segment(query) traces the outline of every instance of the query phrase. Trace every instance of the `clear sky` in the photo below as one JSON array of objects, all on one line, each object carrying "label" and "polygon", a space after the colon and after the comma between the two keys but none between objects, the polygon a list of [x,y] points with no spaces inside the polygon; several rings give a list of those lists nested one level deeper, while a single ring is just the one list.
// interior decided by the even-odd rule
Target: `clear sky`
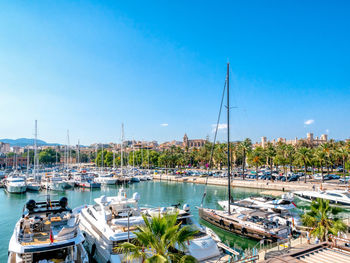
[{"label": "clear sky", "polygon": [[[292,138],[305,136],[307,132],[314,132],[315,137],[327,132],[331,138],[342,139],[350,137],[350,34],[350,1],[124,1],[0,1],[0,138],[32,137],[34,132],[34,119],[38,120],[39,138],[51,142],[65,143],[68,128],[72,144],[80,138],[81,143],[120,141],[120,126],[124,121],[126,138],[163,141],[175,139],[181,140],[185,132],[192,138],[213,137],[212,126],[216,121],[226,70],[226,62],[231,61],[231,105],[237,107],[231,110],[231,132],[233,140],[249,137],[256,141],[262,136]],[[227,123],[224,114],[221,123]],[[221,130],[220,139],[226,134]]]}]

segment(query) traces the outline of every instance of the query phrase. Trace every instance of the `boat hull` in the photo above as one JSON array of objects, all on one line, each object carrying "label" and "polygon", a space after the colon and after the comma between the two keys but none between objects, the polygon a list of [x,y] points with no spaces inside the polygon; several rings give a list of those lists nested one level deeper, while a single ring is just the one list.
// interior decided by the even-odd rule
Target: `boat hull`
[{"label": "boat hull", "polygon": [[27,186],[23,185],[25,186],[17,186],[9,185],[5,185],[5,188],[8,193],[19,194],[26,192],[27,188]]},{"label": "boat hull", "polygon": [[229,232],[232,233],[244,236],[254,239],[259,240],[266,239],[270,240],[274,242],[278,241],[280,239],[276,236],[270,233],[247,227],[248,226],[243,226],[238,222],[234,220],[230,220],[226,218],[216,214],[215,213],[208,210],[209,209],[198,208],[200,218],[205,221],[221,229]]},{"label": "boat hull", "polygon": [[87,182],[80,182],[79,184],[78,182],[78,186],[82,188],[100,188],[101,186],[101,184],[99,183],[91,182],[93,183]]},{"label": "boat hull", "polygon": [[40,185],[27,185],[27,191],[39,191],[41,187]]}]

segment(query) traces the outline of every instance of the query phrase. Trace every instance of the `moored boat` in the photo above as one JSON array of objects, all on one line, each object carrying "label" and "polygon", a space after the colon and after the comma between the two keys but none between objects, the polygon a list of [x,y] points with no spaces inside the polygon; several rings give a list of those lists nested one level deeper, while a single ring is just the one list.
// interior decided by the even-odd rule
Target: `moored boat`
[{"label": "moored boat", "polygon": [[4,186],[7,192],[9,193],[13,193],[20,194],[26,192],[27,188],[26,182],[24,178],[21,176],[17,175],[14,175],[7,177],[5,180]]},{"label": "moored boat", "polygon": [[233,212],[229,213],[226,211],[203,208],[199,207],[198,209],[200,218],[209,223],[229,232],[259,240],[269,240],[273,242],[287,238],[291,233],[291,227],[286,225],[282,225],[277,221],[273,221],[268,219],[268,214],[265,212],[257,210],[258,211],[244,211],[237,213]]},{"label": "moored boat", "polygon": [[[134,231],[136,226],[144,223],[138,205],[138,201],[140,197],[138,193],[134,193],[132,198],[127,198],[126,193],[124,189],[119,189],[118,196],[102,196],[94,200],[96,204],[83,207],[80,212],[80,227],[86,238],[86,246],[92,257],[98,262],[104,263],[111,262],[122,262],[126,255],[117,252],[116,249],[121,243],[130,241],[136,237],[132,231]],[[137,260],[131,262],[142,262]]]},{"label": "moored boat", "polygon": [[318,198],[325,199],[323,200],[328,200],[331,205],[344,207],[349,208],[350,208],[350,192],[342,190],[327,190],[323,191],[322,190],[318,191],[298,191],[294,192],[294,195],[305,201],[310,202]]},{"label": "moored boat", "polygon": [[57,201],[52,201],[49,199],[44,202],[36,202],[30,199],[26,204],[23,215],[20,220],[16,223],[14,231],[9,244],[8,263],[37,262],[53,262],[88,263],[88,255],[83,246],[84,238],[78,227],[79,220],[78,215],[73,213],[68,207],[68,200],[64,197]]}]

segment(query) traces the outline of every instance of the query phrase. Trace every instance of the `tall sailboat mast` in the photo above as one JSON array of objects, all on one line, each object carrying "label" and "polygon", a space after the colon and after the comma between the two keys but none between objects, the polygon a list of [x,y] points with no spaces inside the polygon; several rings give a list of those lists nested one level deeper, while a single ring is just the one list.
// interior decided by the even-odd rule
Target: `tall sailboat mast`
[{"label": "tall sailboat mast", "polygon": [[77,151],[77,160],[79,168],[80,168],[80,140],[78,140]]},{"label": "tall sailboat mast", "polygon": [[35,120],[35,132],[34,147],[34,178],[36,178],[37,168],[37,120]]},{"label": "tall sailboat mast", "polygon": [[227,152],[228,170],[228,214],[231,214],[230,208],[231,196],[231,189],[230,184],[231,186],[230,180],[231,176],[230,175],[230,164],[231,166],[230,159],[230,116],[229,114],[230,110],[230,106],[229,101],[230,103],[229,90],[229,63],[227,63],[227,80],[226,78],[227,84]]},{"label": "tall sailboat mast", "polygon": [[30,156],[29,153],[29,149],[30,149],[28,145],[27,150],[27,177],[29,173],[29,164],[30,164],[29,160]]},{"label": "tall sailboat mast", "polygon": [[121,175],[123,175],[123,150],[124,134],[124,125],[122,122],[121,131]]}]

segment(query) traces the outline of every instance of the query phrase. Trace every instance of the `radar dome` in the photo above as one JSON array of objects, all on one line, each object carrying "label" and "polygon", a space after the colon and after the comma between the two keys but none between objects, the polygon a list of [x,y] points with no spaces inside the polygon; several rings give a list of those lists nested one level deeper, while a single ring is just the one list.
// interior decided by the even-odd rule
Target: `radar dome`
[{"label": "radar dome", "polygon": [[137,192],[136,191],[133,195],[133,199],[137,201],[141,200],[140,199],[140,194]]},{"label": "radar dome", "polygon": [[183,209],[184,211],[189,212],[190,211],[190,207],[189,204],[184,204]]}]

